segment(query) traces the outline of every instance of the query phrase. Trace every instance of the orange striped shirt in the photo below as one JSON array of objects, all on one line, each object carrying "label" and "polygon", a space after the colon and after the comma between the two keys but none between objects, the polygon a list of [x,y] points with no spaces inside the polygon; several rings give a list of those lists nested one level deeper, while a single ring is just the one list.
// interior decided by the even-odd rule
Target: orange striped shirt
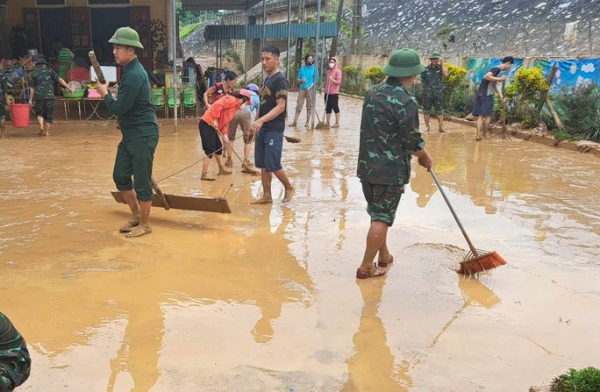
[{"label": "orange striped shirt", "polygon": [[228,134],[228,124],[233,118],[235,114],[240,108],[242,104],[242,100],[231,95],[227,95],[222,97],[209,107],[202,117],[202,120],[218,129],[221,134],[226,135]]}]

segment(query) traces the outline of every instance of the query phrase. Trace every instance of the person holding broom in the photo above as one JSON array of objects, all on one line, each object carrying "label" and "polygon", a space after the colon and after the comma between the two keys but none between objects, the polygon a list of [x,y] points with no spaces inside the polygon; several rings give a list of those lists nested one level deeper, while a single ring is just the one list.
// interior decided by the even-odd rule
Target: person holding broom
[{"label": "person holding broom", "polygon": [[[372,87],[366,92],[362,112],[357,173],[362,185],[363,193],[367,202],[367,211],[372,219],[367,237],[366,248],[362,262],[356,272],[356,278],[361,279],[382,276],[387,272],[384,268],[394,261],[387,246],[387,230],[393,225],[397,208],[404,190],[404,185],[409,182],[411,169],[411,155],[416,156],[420,165],[430,170],[434,164],[432,158],[424,149],[425,144],[419,131],[419,118],[418,105],[409,90],[418,75],[424,71],[418,53],[410,49],[395,51],[382,72],[389,77],[385,81]],[[377,267],[373,262],[378,255]]]},{"label": "person holding broom", "polygon": [[26,342],[14,326],[11,321],[7,316],[0,312],[0,392],[11,392],[17,387],[23,384],[29,378],[31,367],[31,360]]},{"label": "person holding broom", "polygon": [[149,223],[149,218],[153,197],[152,175],[154,154],[159,140],[159,129],[154,106],[152,102],[150,82],[146,71],[137,57],[136,50],[144,48],[139,39],[138,33],[130,27],[120,27],[108,42],[113,44],[113,53],[116,63],[123,68],[116,100],[108,93],[108,84],[99,83],[97,88],[109,111],[118,117],[122,138],[118,146],[113,173],[113,179],[118,189],[129,206],[132,214],[131,218],[120,228],[120,232],[127,233],[126,237],[139,237],[153,232]]},{"label": "person holding broom", "polygon": [[204,114],[199,122],[199,131],[203,150],[207,157],[202,161],[202,171],[201,180],[208,181],[214,181],[214,178],[208,176],[208,172],[210,161],[214,156],[219,168],[218,175],[226,175],[232,173],[223,166],[220,156],[223,154],[223,144],[220,139],[221,137],[227,146],[232,142],[229,138],[229,124],[237,113],[240,111],[243,104],[252,105],[250,91],[243,89],[238,91],[233,91],[229,94],[224,96],[210,106]]}]

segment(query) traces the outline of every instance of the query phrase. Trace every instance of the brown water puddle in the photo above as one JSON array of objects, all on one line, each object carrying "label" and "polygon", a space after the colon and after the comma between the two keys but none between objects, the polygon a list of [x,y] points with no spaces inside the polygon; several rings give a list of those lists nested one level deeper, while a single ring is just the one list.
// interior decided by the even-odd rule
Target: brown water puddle
[{"label": "brown water puddle", "polygon": [[[233,215],[153,209],[154,234],[130,241],[115,231],[129,214],[110,197],[112,165],[119,135],[108,122],[56,123],[53,137],[38,138],[34,127],[24,130],[8,128],[8,138],[0,140],[3,162],[0,171],[0,258],[2,311],[11,317],[28,341],[35,364],[24,391],[290,391],[524,391],[572,367],[599,365],[592,347],[600,340],[599,291],[600,239],[598,189],[595,180],[600,170],[600,159],[518,140],[474,142],[474,130],[449,123],[447,135],[433,132],[425,136],[439,176],[476,247],[499,252],[510,264],[478,279],[462,279],[451,270],[466,254],[466,244],[427,171],[415,167],[388,240],[396,261],[385,278],[358,282],[353,277],[362,255],[369,219],[355,170],[361,101],[343,98],[342,129],[326,131],[287,130],[304,141],[285,145],[284,166],[297,188],[295,200],[287,205],[253,206],[248,203],[261,192],[259,179],[240,173],[210,183],[200,182],[199,165],[161,181],[165,193],[196,196],[227,196]],[[195,122],[186,119],[176,135],[165,122],[156,156],[155,178],[165,178],[202,158]],[[274,180],[274,195],[283,196],[281,186]]]}]

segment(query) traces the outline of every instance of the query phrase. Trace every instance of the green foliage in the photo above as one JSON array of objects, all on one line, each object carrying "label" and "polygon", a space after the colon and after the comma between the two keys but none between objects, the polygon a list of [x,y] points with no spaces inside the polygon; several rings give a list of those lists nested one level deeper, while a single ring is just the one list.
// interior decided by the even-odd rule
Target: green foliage
[{"label": "green foliage", "polygon": [[548,91],[549,87],[544,78],[542,72],[539,68],[529,68],[531,69],[520,68],[511,84],[504,89],[504,95],[507,101],[507,106],[508,110],[507,115],[508,119],[512,122],[526,121],[524,125],[526,128],[536,126],[540,119],[539,115],[533,110],[539,102],[541,94]]},{"label": "green foliage", "polygon": [[363,74],[361,68],[353,66],[345,66],[343,70],[342,91],[349,94],[362,95],[365,93],[365,79]]},{"label": "green foliage", "polygon": [[597,87],[593,85],[585,85],[569,90],[563,90],[556,98],[556,102],[557,110],[561,112],[561,119],[563,120],[565,131],[574,136],[578,136],[584,139],[593,141],[600,142],[600,95]]},{"label": "green foliage", "polygon": [[180,39],[182,39],[182,40],[188,36],[190,34],[197,28],[200,26],[200,22],[196,22],[196,23],[189,24],[184,26],[181,28],[180,29]]},{"label": "green foliage", "polygon": [[448,71],[448,76],[444,78],[444,83],[445,87],[444,94],[444,107],[449,109],[453,107],[453,103],[452,101],[457,92],[462,92],[468,89],[468,82],[466,79],[467,69],[457,66],[450,64],[444,64]]},{"label": "green foliage", "polygon": [[386,77],[383,73],[382,69],[384,68],[380,66],[373,66],[368,68],[362,72],[366,80],[370,82],[371,86],[379,83],[383,81]]},{"label": "green foliage", "polygon": [[453,95],[449,106],[445,106],[447,112],[453,114],[457,115],[461,117],[465,117],[472,112],[474,103],[475,95],[468,87],[462,88],[456,88]]},{"label": "green foliage", "polygon": [[551,385],[551,392],[596,392],[600,391],[600,370],[593,367],[589,367],[579,370],[571,369],[566,373],[560,375],[554,379]]}]

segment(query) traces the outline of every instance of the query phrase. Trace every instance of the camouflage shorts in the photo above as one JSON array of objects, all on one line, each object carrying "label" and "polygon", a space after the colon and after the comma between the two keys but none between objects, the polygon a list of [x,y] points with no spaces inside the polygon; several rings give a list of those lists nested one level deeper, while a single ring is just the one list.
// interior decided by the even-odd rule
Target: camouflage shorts
[{"label": "camouflage shorts", "polygon": [[443,99],[443,93],[438,93],[436,94],[423,94],[423,109],[425,114],[444,114]]},{"label": "camouflage shorts", "polygon": [[30,374],[31,364],[30,356],[25,343],[23,341],[21,347],[5,350],[0,350],[0,392],[11,392],[17,387],[23,384],[28,378]]},{"label": "camouflage shorts", "polygon": [[398,207],[401,197],[404,192],[404,185],[395,185],[373,184],[363,181],[362,182],[363,193],[368,204],[367,211],[371,218],[371,222],[376,221],[383,222],[390,226],[394,223],[396,211]]},{"label": "camouflage shorts", "polygon": [[53,115],[55,103],[54,99],[44,99],[42,100],[36,100],[34,104],[34,112],[37,117],[43,117],[44,121],[49,124],[52,124],[53,120]]}]

